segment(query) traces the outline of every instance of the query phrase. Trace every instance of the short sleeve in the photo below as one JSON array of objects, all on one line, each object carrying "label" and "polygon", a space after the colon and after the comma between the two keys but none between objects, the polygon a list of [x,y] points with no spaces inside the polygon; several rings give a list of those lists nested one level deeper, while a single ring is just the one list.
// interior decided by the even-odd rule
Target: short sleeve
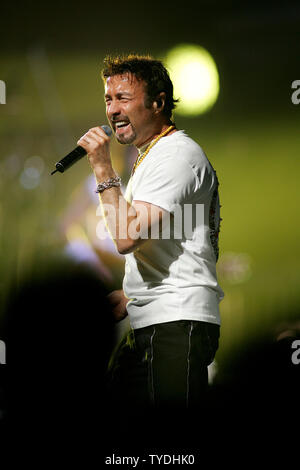
[{"label": "short sleeve", "polygon": [[188,163],[182,159],[175,159],[174,156],[164,156],[144,168],[140,178],[137,180],[136,185],[133,180],[132,192],[133,200],[139,200],[156,205],[172,213],[177,205],[187,203],[192,199],[198,186],[198,180],[196,175]]}]

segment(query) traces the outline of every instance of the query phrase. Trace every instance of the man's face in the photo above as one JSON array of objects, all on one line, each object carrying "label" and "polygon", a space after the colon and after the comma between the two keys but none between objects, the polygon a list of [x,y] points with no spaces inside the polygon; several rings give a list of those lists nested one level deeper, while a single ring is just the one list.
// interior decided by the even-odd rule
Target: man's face
[{"label": "man's face", "polygon": [[111,124],[119,143],[124,144],[133,144],[139,147],[151,139],[155,133],[156,123],[154,116],[154,111],[153,107],[146,108],[145,103],[146,99],[145,84],[142,80],[137,80],[135,76],[129,73],[108,77],[105,86],[105,93],[106,111],[107,117]]}]

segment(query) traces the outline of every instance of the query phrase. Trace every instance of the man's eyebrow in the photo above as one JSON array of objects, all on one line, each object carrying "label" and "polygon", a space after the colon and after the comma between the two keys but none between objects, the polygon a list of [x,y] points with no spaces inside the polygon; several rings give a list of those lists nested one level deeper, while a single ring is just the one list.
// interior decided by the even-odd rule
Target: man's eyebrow
[{"label": "man's eyebrow", "polygon": [[[126,96],[131,97],[132,95],[131,93],[127,92],[120,92],[116,94],[116,97],[119,98],[123,96]],[[108,93],[107,93],[103,96],[106,98],[111,98],[111,95]]]}]

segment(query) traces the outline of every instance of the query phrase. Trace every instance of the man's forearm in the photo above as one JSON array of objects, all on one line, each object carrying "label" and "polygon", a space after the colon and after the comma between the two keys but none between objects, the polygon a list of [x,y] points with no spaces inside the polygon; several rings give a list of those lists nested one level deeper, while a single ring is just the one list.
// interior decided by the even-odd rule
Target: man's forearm
[{"label": "man's forearm", "polygon": [[[137,217],[137,213],[133,206],[125,200],[119,187],[112,187],[99,194],[107,227],[119,253],[124,254],[128,253],[134,250],[135,246],[135,240],[129,236],[128,229],[131,225],[137,226],[138,222]],[[117,176],[112,167],[101,168],[94,170],[97,183],[101,183]]]}]

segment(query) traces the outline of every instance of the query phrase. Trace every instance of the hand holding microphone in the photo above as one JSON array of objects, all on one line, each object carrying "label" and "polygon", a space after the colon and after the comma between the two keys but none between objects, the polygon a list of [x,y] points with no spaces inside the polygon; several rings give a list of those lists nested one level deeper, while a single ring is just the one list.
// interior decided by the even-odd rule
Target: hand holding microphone
[{"label": "hand holding microphone", "polygon": [[107,154],[109,157],[109,152],[107,152],[107,147],[109,143],[109,137],[111,136],[112,132],[111,128],[107,125],[102,125],[101,127],[97,127],[90,129],[77,143],[80,145],[58,162],[56,164],[56,169],[50,174],[52,175],[58,171],[62,173],[72,166],[75,163],[88,153],[92,153],[93,151],[97,151],[98,155],[97,154],[98,163],[107,164],[111,164],[110,158],[111,157],[107,158]]}]

